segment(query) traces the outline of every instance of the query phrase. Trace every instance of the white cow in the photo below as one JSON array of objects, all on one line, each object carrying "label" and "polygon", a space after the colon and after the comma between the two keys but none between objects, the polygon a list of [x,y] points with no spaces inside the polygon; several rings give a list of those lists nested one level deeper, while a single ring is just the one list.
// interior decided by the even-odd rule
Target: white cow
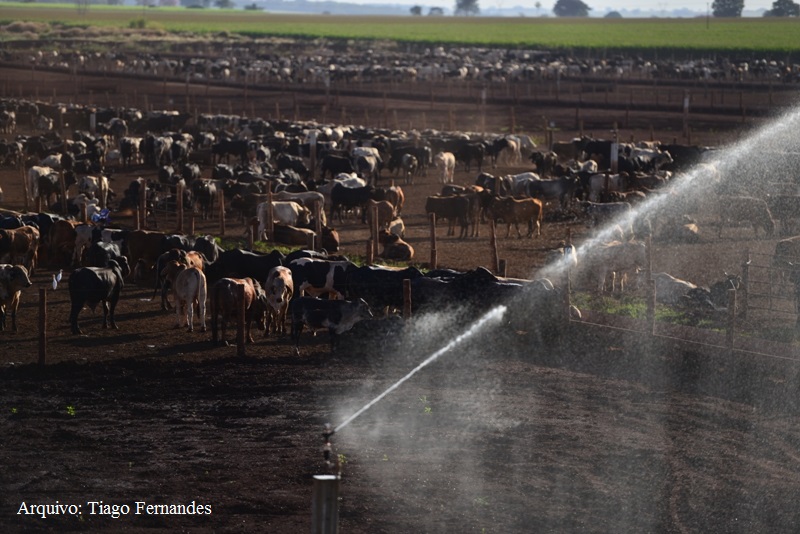
[{"label": "white cow", "polygon": [[598,291],[605,291],[606,280],[609,272],[612,276],[611,291],[615,291],[617,287],[617,280],[619,280],[619,292],[624,291],[624,281],[627,273],[635,273],[646,266],[647,260],[646,247],[644,243],[635,241],[621,242],[616,241],[593,247],[586,252],[586,260],[582,264],[589,276],[596,281]]},{"label": "white cow", "polygon": [[101,209],[106,208],[109,188],[108,178],[102,175],[97,176],[83,176],[78,182],[78,192],[85,195],[89,198],[96,198]]},{"label": "white cow", "polygon": [[613,174],[609,175],[603,174],[595,174],[590,177],[589,184],[589,201],[594,202],[599,202],[601,192],[621,191],[625,191],[627,177],[620,174]]},{"label": "white cow", "polygon": [[294,201],[299,203],[313,212],[314,202],[318,202],[320,207],[320,214],[321,222],[324,226],[327,223],[324,206],[325,204],[325,197],[321,192],[317,191],[293,192],[283,191],[273,194],[273,200],[278,201]]},{"label": "white cow", "polygon": [[53,168],[45,166],[33,166],[28,170],[26,183],[28,198],[33,201],[39,196],[39,178],[42,176],[47,176],[56,172]]},{"label": "white cow", "polygon": [[266,293],[269,306],[267,310],[267,321],[265,335],[271,334],[273,323],[275,326],[275,332],[285,336],[285,326],[286,318],[292,296],[294,292],[294,286],[291,271],[288,267],[278,266],[271,269],[264,285],[264,289]]},{"label": "white cow", "polygon": [[676,305],[680,303],[683,297],[687,295],[690,290],[698,288],[695,284],[684,280],[678,279],[667,273],[663,272],[651,274],[652,279],[655,282],[656,296],[657,301],[669,305]]},{"label": "white cow", "polygon": [[454,179],[454,174],[456,162],[454,154],[450,152],[439,152],[434,157],[433,161],[435,167],[441,171],[441,184],[453,183]]},{"label": "white cow", "polygon": [[180,328],[183,322],[187,326],[189,331],[193,332],[193,319],[194,305],[198,307],[202,332],[206,332],[206,306],[207,284],[204,272],[196,267],[187,267],[181,264],[178,268],[178,273],[172,286],[173,290],[176,313],[176,328]]},{"label": "white cow", "polygon": [[[273,222],[285,225],[296,226],[304,226],[310,224],[310,217],[311,213],[309,209],[293,201],[277,201],[273,203]],[[257,205],[257,215],[259,222],[258,236],[263,239],[266,228],[268,209],[268,202],[263,202]]]}]

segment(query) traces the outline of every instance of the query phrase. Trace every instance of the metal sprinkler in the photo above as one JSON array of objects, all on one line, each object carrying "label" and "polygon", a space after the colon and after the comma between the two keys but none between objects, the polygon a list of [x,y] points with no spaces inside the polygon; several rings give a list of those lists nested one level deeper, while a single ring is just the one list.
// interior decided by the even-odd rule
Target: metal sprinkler
[{"label": "metal sprinkler", "polygon": [[340,476],[340,465],[337,457],[336,461],[331,461],[332,446],[330,439],[335,432],[331,424],[326,424],[322,436],[324,440],[323,453],[323,458],[329,474],[319,475],[314,475],[314,482],[312,500],[312,534],[338,534],[338,496]]}]

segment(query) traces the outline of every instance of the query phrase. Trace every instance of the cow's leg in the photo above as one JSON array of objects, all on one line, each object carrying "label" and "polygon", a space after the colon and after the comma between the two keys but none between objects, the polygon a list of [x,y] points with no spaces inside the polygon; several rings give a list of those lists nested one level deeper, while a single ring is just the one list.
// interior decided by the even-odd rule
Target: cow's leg
[{"label": "cow's leg", "polygon": [[17,327],[16,318],[16,308],[11,309],[11,315],[12,329],[13,333],[18,331]]},{"label": "cow's leg", "polygon": [[119,297],[118,293],[110,299],[110,303],[107,305],[109,312],[109,322],[112,329],[119,329],[115,321],[115,310]]},{"label": "cow's leg", "polygon": [[78,325],[78,316],[83,307],[85,302],[83,300],[75,299],[72,303],[70,315],[69,320],[71,327],[73,335],[81,335],[82,333]]},{"label": "cow's leg", "polygon": [[334,327],[329,328],[330,342],[330,352],[333,353],[336,351],[337,345],[337,335],[336,330]]},{"label": "cow's leg", "polygon": [[198,312],[200,317],[201,329],[202,332],[206,332],[207,329],[206,324],[206,305],[205,298],[200,298],[202,299],[198,299]]},{"label": "cow's leg", "polygon": [[174,327],[176,330],[182,326],[182,321],[183,317],[181,311],[182,304],[181,299],[176,297],[175,302],[175,307],[174,305],[176,316],[176,323]]},{"label": "cow's leg", "polygon": [[109,318],[109,313],[110,313],[108,301],[103,299],[102,303],[103,317],[103,323],[102,327],[103,329],[107,329],[108,328]]},{"label": "cow's leg", "polygon": [[186,320],[189,332],[193,332],[194,303],[193,299],[187,301],[182,304],[186,309]]},{"label": "cow's leg", "polygon": [[294,344],[295,355],[299,355],[299,342],[302,331],[304,326],[302,321],[297,321],[293,318],[291,329],[291,339]]},{"label": "cow's leg", "polygon": [[1,305],[0,306],[0,331],[4,331],[5,330],[6,320],[6,314],[5,307]]}]

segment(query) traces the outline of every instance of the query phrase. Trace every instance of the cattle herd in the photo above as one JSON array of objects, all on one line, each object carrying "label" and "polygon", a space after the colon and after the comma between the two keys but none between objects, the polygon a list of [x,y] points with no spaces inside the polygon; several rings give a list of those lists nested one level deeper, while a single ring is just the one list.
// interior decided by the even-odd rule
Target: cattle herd
[{"label": "cattle herd", "polygon": [[[41,102],[2,100],[0,165],[24,175],[24,206],[38,206],[38,211],[2,211],[0,242],[0,329],[10,312],[14,331],[20,295],[40,263],[51,269],[73,269],[69,277],[71,332],[81,334],[77,318],[85,305],[103,304],[103,327],[116,328],[115,311],[126,280],[141,283],[152,279],[163,308],[176,307],[176,325],[193,330],[194,309],[205,332],[208,299],[213,342],[226,341],[226,323],[245,307],[248,340],[253,340],[249,325],[256,323],[267,334],[283,334],[288,320],[296,347],[304,325],[330,331],[333,350],[337,336],[370,316],[404,310],[404,280],[411,281],[413,312],[451,302],[478,310],[504,299],[519,303],[535,295],[561,314],[562,279],[529,281],[501,279],[482,268],[467,272],[409,267],[358,266],[339,252],[339,228],[348,217],[377,228],[383,260],[414,262],[414,248],[405,240],[404,199],[422,181],[439,181],[442,193],[425,198],[424,216],[447,221],[447,235],[457,239],[478,238],[482,226],[506,225],[505,237],[536,238],[550,220],[570,220],[605,231],[605,238],[577,255],[575,246],[565,242],[550,254],[552,265],[567,264],[576,286],[600,292],[638,286],[636,273],[647,268],[646,240],[697,241],[699,220],[708,211],[678,186],[686,175],[701,172],[722,209],[713,210],[718,239],[726,227],[744,222],[768,236],[792,233],[800,208],[800,196],[764,187],[754,190],[720,176],[714,148],[648,141],[632,142],[582,137],[540,148],[528,135],[386,129],[205,114],[194,117],[177,112],[128,109],[70,108],[70,124],[85,126],[66,135],[53,124],[63,123],[64,107]],[[179,205],[207,220],[221,209],[245,222],[258,219],[256,239],[302,247],[287,255],[238,249],[222,250],[212,236],[177,235],[109,224],[143,206],[145,225],[157,210],[173,211]],[[653,274],[659,299],[663,304],[721,310],[727,305],[717,293],[664,273]],[[798,252],[795,238],[780,241],[774,262],[800,290],[800,277],[794,267]],[[220,73],[221,68],[180,63],[167,68]],[[124,172],[154,176],[120,184],[113,175]],[[455,169],[474,175],[472,184],[454,184]],[[658,209],[637,209],[653,198],[669,199]],[[352,65],[326,71],[333,75],[354,75]],[[741,66],[725,65],[722,71],[741,76]],[[296,64],[278,68],[296,78]],[[502,175],[490,174],[498,167],[519,171]],[[234,69],[254,68],[255,63],[239,62]],[[314,72],[309,57],[305,75]],[[109,62],[120,68],[123,57]],[[444,58],[434,49],[430,58]]]}]

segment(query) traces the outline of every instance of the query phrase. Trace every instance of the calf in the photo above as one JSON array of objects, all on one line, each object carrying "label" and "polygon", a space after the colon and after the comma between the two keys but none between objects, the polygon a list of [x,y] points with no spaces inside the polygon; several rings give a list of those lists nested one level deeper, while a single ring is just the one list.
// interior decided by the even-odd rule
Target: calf
[{"label": "calf", "polygon": [[71,310],[69,319],[73,335],[83,334],[78,325],[78,315],[86,303],[94,310],[97,304],[102,302],[103,308],[103,328],[111,327],[118,329],[114,317],[115,308],[124,285],[123,278],[128,275],[130,271],[126,257],[122,257],[117,260],[110,260],[108,268],[86,267],[77,269],[69,277],[69,288],[71,303]]},{"label": "calf", "polygon": [[12,323],[12,331],[17,332],[16,314],[19,304],[22,289],[30,287],[32,284],[29,278],[28,273],[24,266],[20,265],[0,264],[0,331],[5,330],[6,322],[6,315],[10,311]]},{"label": "calf", "polygon": [[[242,304],[239,299],[239,286],[243,286],[244,290],[245,324],[246,343],[252,343],[251,324],[256,315],[266,310],[266,297],[259,283],[250,277],[241,279],[231,278],[224,278],[215,283],[211,292],[211,317],[212,339],[214,343],[220,342],[227,344],[226,338],[226,328],[228,319],[238,317],[239,311]],[[221,328],[221,336],[217,334]],[[219,321],[221,315],[221,326]]]},{"label": "calf", "polygon": [[527,238],[532,238],[535,225],[537,237],[541,235],[541,223],[543,219],[543,211],[542,202],[538,199],[530,198],[520,199],[516,199],[508,197],[495,197],[489,207],[486,215],[496,223],[502,220],[507,226],[507,232],[506,237],[509,237],[511,225],[514,224],[519,238],[522,237],[519,227],[519,222],[527,222],[528,226]]},{"label": "calf", "polygon": [[268,304],[267,311],[267,320],[265,328],[265,336],[271,335],[273,324],[275,328],[275,332],[285,336],[285,325],[291,299],[294,292],[294,288],[291,271],[288,267],[278,266],[271,270],[265,282],[264,287]]},{"label": "calf", "polygon": [[454,179],[454,174],[456,162],[455,156],[450,152],[439,152],[434,156],[433,161],[435,167],[440,170],[441,174],[440,180],[442,184],[453,183]]},{"label": "calf", "polygon": [[381,230],[378,235],[378,240],[384,247],[383,251],[379,256],[385,259],[396,261],[410,261],[414,255],[414,251],[413,247],[398,236],[393,234],[386,230]]},{"label": "calf", "polygon": [[373,317],[369,307],[362,298],[355,301],[337,300],[324,300],[311,297],[296,297],[289,306],[292,319],[291,330],[291,338],[294,344],[295,353],[299,356],[299,341],[304,325],[314,330],[325,328],[329,330],[331,353],[336,350],[337,336],[351,329],[357,322]]}]

